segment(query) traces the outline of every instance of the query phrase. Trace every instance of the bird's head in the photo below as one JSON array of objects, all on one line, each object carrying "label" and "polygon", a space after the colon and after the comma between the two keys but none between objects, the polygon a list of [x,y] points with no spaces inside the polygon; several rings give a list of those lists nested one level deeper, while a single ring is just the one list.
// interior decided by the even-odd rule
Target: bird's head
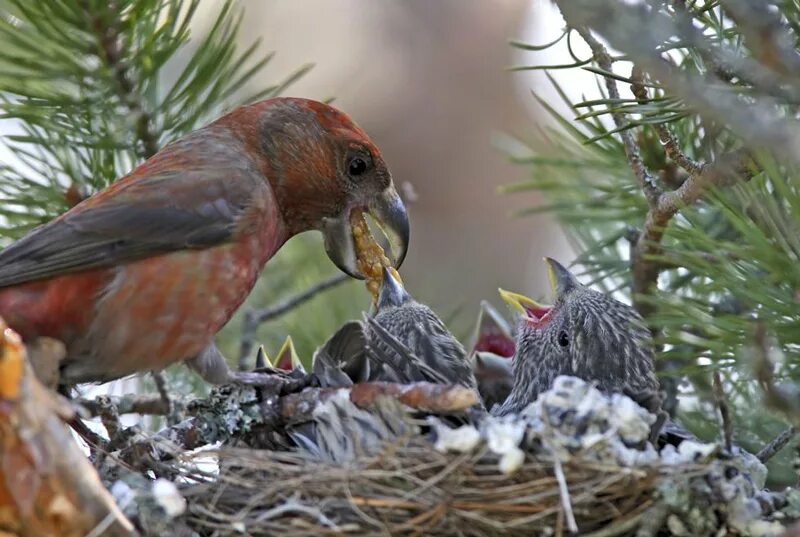
[{"label": "bird's head", "polygon": [[472,352],[487,352],[502,357],[509,358],[513,356],[515,348],[515,342],[511,328],[505,318],[487,301],[482,301],[480,305],[480,312],[472,340],[473,341]]},{"label": "bird's head", "polygon": [[402,282],[397,276],[395,272],[384,266],[381,286],[376,305],[376,312],[384,312],[390,309],[401,307],[407,304],[416,304],[413,298],[406,290]]},{"label": "bird's head", "polygon": [[259,163],[277,198],[284,224],[290,235],[316,229],[323,233],[326,252],[337,267],[354,277],[364,278],[356,265],[356,255],[349,215],[355,208],[369,213],[387,238],[391,249],[388,253],[395,267],[399,267],[406,254],[409,238],[409,223],[406,209],[396,190],[390,173],[378,149],[363,130],[344,113],[324,103],[300,98],[274,98],[238,109],[249,115],[247,120],[236,121],[236,129],[251,146],[251,152],[260,156]]},{"label": "bird's head", "polygon": [[522,295],[501,290],[501,296],[520,316],[517,331],[515,366],[534,371],[538,374],[546,374],[549,380],[560,374],[569,374],[602,383],[616,379],[623,381],[636,374],[648,375],[651,369],[652,346],[650,333],[635,310],[607,295],[584,286],[561,264],[550,258],[546,258],[554,300],[552,305],[544,305]]}]

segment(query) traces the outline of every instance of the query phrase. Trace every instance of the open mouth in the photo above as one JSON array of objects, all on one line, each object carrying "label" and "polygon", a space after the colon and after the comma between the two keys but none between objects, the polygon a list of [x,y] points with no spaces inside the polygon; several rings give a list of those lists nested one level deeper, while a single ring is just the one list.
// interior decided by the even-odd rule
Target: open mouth
[{"label": "open mouth", "polygon": [[541,304],[526,296],[501,289],[498,290],[504,301],[528,323],[535,326],[543,326],[550,318],[550,314],[552,310],[552,306]]},{"label": "open mouth", "polygon": [[541,306],[537,307],[525,307],[526,319],[530,322],[536,324],[541,324],[549,319],[550,314],[552,310],[552,307]]}]

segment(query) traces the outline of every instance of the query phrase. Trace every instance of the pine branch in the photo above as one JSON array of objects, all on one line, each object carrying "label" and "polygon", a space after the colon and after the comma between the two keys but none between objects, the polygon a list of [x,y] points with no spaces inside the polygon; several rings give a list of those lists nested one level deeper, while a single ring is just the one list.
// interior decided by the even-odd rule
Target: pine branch
[{"label": "pine branch", "polygon": [[159,151],[158,136],[153,130],[152,119],[151,115],[144,109],[142,96],[138,94],[137,87],[132,79],[129,69],[123,59],[126,55],[121,48],[122,40],[116,17],[119,11],[119,6],[114,2],[110,2],[106,10],[98,11],[90,6],[87,2],[83,2],[84,11],[99,42],[100,56],[114,75],[120,94],[121,100],[126,106],[129,112],[136,120],[136,136],[143,146],[137,151],[140,157],[147,159]]},{"label": "pine branch", "polygon": [[792,426],[783,431],[756,454],[757,458],[763,463],[766,463],[779,452],[797,435],[798,431],[796,427]]},{"label": "pine branch", "polygon": [[[645,166],[642,160],[639,149],[630,130],[626,129],[627,123],[623,114],[619,112],[611,112],[612,117],[622,139],[626,156],[632,170],[649,203],[653,204],[658,196],[659,191],[654,179]],[[613,62],[612,58],[604,46],[596,40],[588,28],[580,26],[574,27],[579,34],[590,47],[598,66],[606,72],[613,73]],[[609,98],[619,101],[620,97],[615,78],[609,76],[604,77]]]},{"label": "pine branch", "polygon": [[634,303],[640,313],[645,317],[649,317],[655,309],[650,301],[642,301],[642,297],[653,293],[662,267],[656,258],[663,255],[662,239],[669,223],[681,208],[693,205],[712,187],[731,185],[737,178],[748,179],[752,177],[747,168],[749,158],[743,150],[719,157],[717,162],[710,164],[697,164],[696,173],[692,174],[675,190],[661,193],[647,212],[642,233],[638,236],[631,253],[632,287],[634,295]]}]

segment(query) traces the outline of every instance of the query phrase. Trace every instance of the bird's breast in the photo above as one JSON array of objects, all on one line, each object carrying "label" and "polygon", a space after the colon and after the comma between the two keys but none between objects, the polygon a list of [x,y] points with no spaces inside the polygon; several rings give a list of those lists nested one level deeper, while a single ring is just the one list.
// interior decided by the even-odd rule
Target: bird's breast
[{"label": "bird's breast", "polygon": [[236,242],[200,251],[182,251],[121,266],[98,300],[96,315],[83,343],[87,348],[86,365],[117,377],[141,370],[156,369],[194,356],[209,344],[214,336],[229,320],[251,291],[265,263],[282,244],[283,240],[277,229],[275,234],[253,234]]}]

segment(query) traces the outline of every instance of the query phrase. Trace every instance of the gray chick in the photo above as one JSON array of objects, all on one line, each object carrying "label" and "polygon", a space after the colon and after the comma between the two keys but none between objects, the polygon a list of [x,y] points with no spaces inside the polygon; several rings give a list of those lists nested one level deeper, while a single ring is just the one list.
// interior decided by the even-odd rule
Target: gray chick
[{"label": "gray chick", "polygon": [[365,318],[364,322],[352,321],[347,323],[315,354],[314,373],[323,386],[343,386],[349,382],[378,381],[409,383],[421,381],[443,384],[458,384],[477,389],[475,378],[463,347],[434,312],[427,306],[416,301],[389,270],[385,270],[383,281],[374,316]]},{"label": "gray chick", "polygon": [[659,386],[655,373],[652,337],[643,320],[635,310],[605,294],[585,287],[563,266],[551,258],[546,258],[555,299],[553,306],[542,305],[527,297],[501,290],[501,295],[519,314],[515,355],[512,362],[514,385],[510,395],[503,404],[492,411],[498,415],[519,412],[551,386],[558,375],[570,375],[595,383],[601,391],[624,393],[652,413],[659,413],[661,401]]}]

